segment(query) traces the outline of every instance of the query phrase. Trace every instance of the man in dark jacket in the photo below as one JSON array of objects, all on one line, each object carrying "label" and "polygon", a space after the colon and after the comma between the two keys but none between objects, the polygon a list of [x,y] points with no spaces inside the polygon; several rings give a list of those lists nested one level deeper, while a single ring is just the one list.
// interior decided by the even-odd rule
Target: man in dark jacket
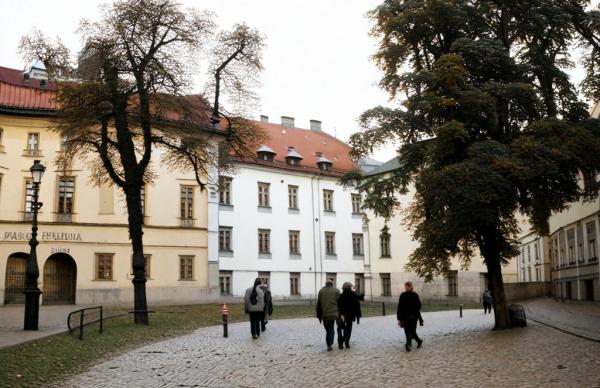
[{"label": "man in dark jacket", "polygon": [[362,314],[361,313],[359,298],[356,293],[352,289],[352,284],[349,282],[345,282],[342,288],[342,292],[338,300],[338,308],[340,316],[337,323],[338,344],[339,349],[343,349],[345,344],[346,348],[350,348],[349,344],[352,331],[352,326],[355,319],[358,325]]},{"label": "man in dark jacket", "polygon": [[488,312],[491,314],[492,303],[493,301],[492,295],[488,288],[483,292],[482,299],[484,310],[484,315]]},{"label": "man in dark jacket", "polygon": [[268,287],[268,283],[264,283],[261,287],[264,293],[265,308],[261,317],[261,330],[263,333],[266,329],[266,325],[269,321],[269,317],[273,314],[273,308],[271,292]]},{"label": "man in dark jacket", "polygon": [[421,316],[420,312],[421,308],[421,302],[418,294],[413,291],[413,286],[412,282],[408,281],[405,284],[405,291],[400,296],[397,311],[397,318],[399,326],[404,328],[406,339],[406,351],[411,351],[412,347],[412,339],[414,338],[417,343],[417,348],[421,348],[423,341],[418,336],[416,332],[417,322]]},{"label": "man in dark jacket", "polygon": [[331,352],[335,334],[335,322],[339,317],[338,305],[337,303],[340,296],[339,290],[333,286],[333,281],[328,280],[325,286],[319,291],[316,309],[316,314],[319,322],[323,322],[326,332],[326,338],[327,350]]}]

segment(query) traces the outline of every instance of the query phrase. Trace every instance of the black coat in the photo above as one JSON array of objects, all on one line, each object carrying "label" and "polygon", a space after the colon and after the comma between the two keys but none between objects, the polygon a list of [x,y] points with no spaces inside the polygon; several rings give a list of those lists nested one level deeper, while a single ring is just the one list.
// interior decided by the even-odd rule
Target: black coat
[{"label": "black coat", "polygon": [[359,299],[355,292],[348,290],[344,290],[340,296],[338,300],[338,306],[339,314],[344,316],[346,321],[351,321],[358,320],[362,317],[360,304]]},{"label": "black coat", "polygon": [[418,294],[412,291],[406,291],[401,294],[399,298],[398,306],[397,311],[397,319],[401,321],[413,320],[417,320],[420,316],[420,311],[422,306]]}]

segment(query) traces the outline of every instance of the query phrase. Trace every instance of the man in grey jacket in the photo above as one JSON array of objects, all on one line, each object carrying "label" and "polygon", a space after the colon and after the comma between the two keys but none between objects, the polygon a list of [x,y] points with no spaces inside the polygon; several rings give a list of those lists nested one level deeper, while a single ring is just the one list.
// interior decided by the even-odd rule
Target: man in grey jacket
[{"label": "man in grey jacket", "polygon": [[257,339],[260,335],[260,326],[261,318],[265,308],[264,292],[261,288],[262,282],[261,278],[256,278],[254,285],[246,290],[244,301],[245,307],[245,313],[249,314],[252,338]]}]

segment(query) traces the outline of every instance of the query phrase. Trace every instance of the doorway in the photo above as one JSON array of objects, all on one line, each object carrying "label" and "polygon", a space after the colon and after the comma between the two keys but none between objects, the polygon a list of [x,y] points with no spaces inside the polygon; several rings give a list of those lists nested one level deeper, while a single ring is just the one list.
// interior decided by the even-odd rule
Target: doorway
[{"label": "doorway", "polygon": [[4,304],[24,304],[25,300],[24,290],[25,286],[28,254],[20,252],[11,254],[8,258],[7,263],[5,282],[5,297]]},{"label": "doorway", "polygon": [[50,256],[47,260],[44,266],[43,283],[43,305],[56,304],[75,304],[76,282],[76,263],[70,255],[63,253],[57,253]]}]

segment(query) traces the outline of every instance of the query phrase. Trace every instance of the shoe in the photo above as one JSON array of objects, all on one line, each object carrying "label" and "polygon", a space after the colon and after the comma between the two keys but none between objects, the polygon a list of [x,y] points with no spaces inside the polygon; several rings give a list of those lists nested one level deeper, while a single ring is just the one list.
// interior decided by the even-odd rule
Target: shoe
[{"label": "shoe", "polygon": [[255,335],[252,335],[253,340],[254,339],[257,339],[259,337]]},{"label": "shoe", "polygon": [[346,350],[347,349],[351,348],[350,347],[349,343],[345,343]]},{"label": "shoe", "polygon": [[327,351],[332,351],[333,349],[331,345],[328,345],[327,347]]},{"label": "shoe", "polygon": [[412,349],[413,348],[409,345],[406,345],[405,347],[407,352],[410,352]]},{"label": "shoe", "polygon": [[339,342],[341,343],[338,343],[338,346],[340,350],[344,349],[343,343]]},{"label": "shoe", "polygon": [[262,327],[261,330],[263,332],[265,332],[266,328],[267,327]]},{"label": "shoe", "polygon": [[419,340],[417,343],[417,347],[418,349],[422,347],[423,341],[424,340]]}]

